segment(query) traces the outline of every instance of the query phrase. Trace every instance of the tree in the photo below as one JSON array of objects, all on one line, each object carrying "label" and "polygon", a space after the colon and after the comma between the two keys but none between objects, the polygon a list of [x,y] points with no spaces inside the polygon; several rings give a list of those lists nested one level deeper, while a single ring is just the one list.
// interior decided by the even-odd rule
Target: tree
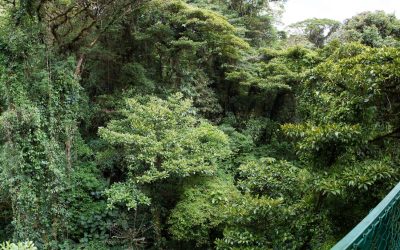
[{"label": "tree", "polygon": [[185,182],[182,195],[180,200],[172,211],[168,219],[169,229],[174,239],[179,242],[196,242],[196,247],[208,247],[212,246],[217,236],[222,234],[222,231],[226,223],[226,208],[231,205],[231,201],[240,199],[241,195],[235,186],[232,178],[228,175],[219,173],[216,177],[210,177],[191,179]]},{"label": "tree", "polygon": [[15,243],[5,242],[0,245],[0,249],[3,250],[19,249],[20,250],[36,250],[38,249],[34,246],[33,242],[20,242],[16,244]]},{"label": "tree", "polygon": [[[207,0],[188,0],[187,2],[204,8],[211,9],[220,13],[229,18],[230,23],[238,27],[240,32],[250,44],[256,47],[260,47],[274,44],[278,38],[278,34],[277,30],[274,26],[274,23],[280,14],[280,11],[272,8],[272,3],[282,3],[286,1],[282,0],[266,0],[254,1],[232,0],[226,0],[222,1],[214,0],[211,1]],[[281,10],[284,7],[280,6]]]},{"label": "tree", "polygon": [[[393,149],[389,144],[398,145],[398,118],[395,114],[399,112],[398,98],[394,97],[398,91],[396,87],[398,83],[398,74],[395,70],[398,66],[398,49],[392,48],[383,48],[375,49],[359,44],[348,44],[337,47],[328,59],[308,73],[300,102],[307,121],[300,124],[287,124],[282,126],[283,131],[289,138],[294,139],[298,154],[304,163],[316,177],[312,189],[316,196],[315,203],[320,210],[325,207],[330,211],[335,211],[334,204],[338,204],[342,207],[352,206],[352,201],[357,200],[362,203],[375,202],[376,196],[371,190],[387,189],[384,183],[392,179],[397,180],[398,172],[390,162],[397,162],[399,155],[391,153]],[[336,218],[343,218],[334,212],[331,219],[335,225],[340,225]]]},{"label": "tree", "polygon": [[[312,178],[310,172],[295,166],[289,162],[277,160],[273,158],[260,158],[256,160],[251,160],[241,165],[238,170],[238,186],[243,195],[229,201],[226,207],[227,220],[222,237],[216,241],[217,249],[267,249],[271,248],[286,249],[317,248],[321,248],[329,237],[330,225],[326,218],[324,213],[316,213],[314,205],[311,201],[313,195],[307,191]],[[314,226],[319,225],[317,230]]]},{"label": "tree", "polygon": [[175,203],[177,198],[172,194],[178,190],[182,180],[195,176],[212,176],[216,174],[219,161],[227,157],[230,153],[227,136],[222,132],[207,122],[196,117],[190,101],[183,99],[181,94],[176,94],[165,100],[154,97],[148,97],[136,99],[127,99],[126,108],[121,110],[122,119],[111,121],[106,127],[98,129],[100,136],[111,146],[112,154],[120,156],[120,161],[115,163],[115,167],[120,169],[122,175],[119,181],[113,184],[108,192],[109,200],[111,206],[122,204],[129,209],[137,209],[138,205],[147,205],[152,204],[153,224],[155,232],[155,241],[160,244],[161,230],[163,226],[159,224],[161,220],[160,208],[170,206]]},{"label": "tree", "polygon": [[0,167],[1,189],[7,192],[12,208],[13,238],[17,241],[33,240],[37,246],[44,249],[51,248],[56,239],[63,240],[67,234],[66,227],[68,220],[67,204],[60,194],[68,188],[68,177],[73,170],[76,161],[75,154],[75,143],[79,135],[77,124],[80,117],[78,113],[82,104],[81,88],[77,79],[74,74],[75,62],[70,58],[50,57],[50,49],[42,45],[38,34],[41,30],[34,27],[17,27],[10,24],[8,28],[2,27],[1,31],[12,35],[2,36],[0,58],[0,79],[1,97],[0,134],[1,138],[0,155],[1,169]]},{"label": "tree", "polygon": [[339,29],[341,24],[338,21],[329,19],[322,19],[312,18],[314,19],[309,19],[290,25],[289,28],[294,31],[292,35],[295,36],[299,34],[306,37],[308,41],[315,45],[318,49],[319,48],[323,47],[326,42],[334,32],[335,32]]},{"label": "tree", "polygon": [[395,15],[386,13],[382,11],[377,11],[375,12],[364,12],[346,20],[343,26],[331,37],[348,42],[359,42],[366,45],[374,47],[391,46],[398,46],[400,37],[400,20],[397,19]]}]

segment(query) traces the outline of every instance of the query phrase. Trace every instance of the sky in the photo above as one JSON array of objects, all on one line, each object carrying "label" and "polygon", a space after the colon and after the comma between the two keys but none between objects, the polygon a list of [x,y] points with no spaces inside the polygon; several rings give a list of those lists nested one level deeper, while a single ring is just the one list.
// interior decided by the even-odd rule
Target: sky
[{"label": "sky", "polygon": [[364,11],[383,10],[388,13],[395,13],[398,18],[400,18],[400,0],[288,0],[285,6],[285,11],[281,20],[285,26],[290,24],[310,18],[327,18],[342,21]]}]

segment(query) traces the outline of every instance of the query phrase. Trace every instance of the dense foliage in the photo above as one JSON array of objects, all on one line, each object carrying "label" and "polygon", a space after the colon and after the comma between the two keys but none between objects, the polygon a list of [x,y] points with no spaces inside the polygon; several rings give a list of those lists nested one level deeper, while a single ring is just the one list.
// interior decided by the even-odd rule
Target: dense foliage
[{"label": "dense foliage", "polygon": [[327,19],[309,19],[292,25],[288,34],[273,27],[279,11],[270,4],[281,1],[209,0],[124,0],[120,1],[104,0],[90,1],[56,0],[0,1],[0,243],[0,249],[305,249],[328,249],[361,219],[400,180],[400,20],[383,12],[362,13],[341,23]]}]

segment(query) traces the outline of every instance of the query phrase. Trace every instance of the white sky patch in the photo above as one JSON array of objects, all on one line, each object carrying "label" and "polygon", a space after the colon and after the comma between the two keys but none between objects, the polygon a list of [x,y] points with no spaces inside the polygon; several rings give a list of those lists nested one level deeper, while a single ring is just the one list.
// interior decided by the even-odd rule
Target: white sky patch
[{"label": "white sky patch", "polygon": [[386,13],[395,14],[399,19],[400,15],[400,0],[288,0],[285,6],[285,11],[283,14],[281,21],[284,26],[310,18],[327,18],[342,21],[364,11],[384,10]]}]

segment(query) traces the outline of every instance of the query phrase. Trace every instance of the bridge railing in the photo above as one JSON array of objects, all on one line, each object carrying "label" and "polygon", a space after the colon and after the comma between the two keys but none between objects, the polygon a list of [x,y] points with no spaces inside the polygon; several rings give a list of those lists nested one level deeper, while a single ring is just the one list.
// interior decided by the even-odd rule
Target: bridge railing
[{"label": "bridge railing", "polygon": [[398,183],[384,199],[350,232],[331,249],[333,250],[386,250],[400,250],[400,183]]}]

